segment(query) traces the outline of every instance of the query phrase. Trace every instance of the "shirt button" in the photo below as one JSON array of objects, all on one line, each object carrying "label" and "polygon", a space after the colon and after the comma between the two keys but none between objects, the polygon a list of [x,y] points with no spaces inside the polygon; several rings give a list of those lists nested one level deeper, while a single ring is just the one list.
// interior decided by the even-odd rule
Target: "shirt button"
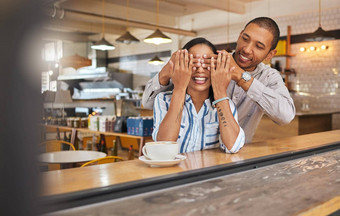
[{"label": "shirt button", "polygon": [[253,98],[252,94],[251,96],[250,94],[250,98]]},{"label": "shirt button", "polygon": [[158,90],[160,88],[157,86],[156,85],[155,90]]}]

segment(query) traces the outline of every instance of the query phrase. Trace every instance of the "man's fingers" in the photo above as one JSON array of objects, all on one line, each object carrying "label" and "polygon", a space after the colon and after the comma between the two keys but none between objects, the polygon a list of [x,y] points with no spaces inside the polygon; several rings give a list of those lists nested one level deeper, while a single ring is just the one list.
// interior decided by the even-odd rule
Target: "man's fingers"
[{"label": "man's fingers", "polygon": [[206,60],[210,60],[212,56],[213,57],[216,59],[217,58],[217,54],[204,54],[203,56],[204,62]]}]

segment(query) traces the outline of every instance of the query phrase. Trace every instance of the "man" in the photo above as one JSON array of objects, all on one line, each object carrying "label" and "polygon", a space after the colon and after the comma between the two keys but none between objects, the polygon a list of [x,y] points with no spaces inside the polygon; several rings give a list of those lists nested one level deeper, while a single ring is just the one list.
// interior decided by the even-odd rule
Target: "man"
[{"label": "man", "polygon": [[[275,48],[278,42],[280,33],[277,24],[271,18],[263,17],[259,17],[250,21],[241,32],[238,38],[236,49],[232,56],[234,60],[232,64],[235,68],[232,75],[232,80],[229,85],[227,90],[227,94],[236,105],[239,115],[239,123],[246,135],[246,143],[251,142],[257,127],[264,113],[272,119],[276,123],[280,125],[287,124],[295,117],[295,107],[292,99],[278,71],[262,63],[263,60],[270,60],[276,53]],[[171,82],[170,72],[174,66],[171,59],[163,68],[158,75],[148,81],[143,96],[142,104],[146,108],[152,108],[155,96],[160,92],[170,90],[174,87]],[[210,60],[211,56],[204,56],[204,58],[196,59],[197,65],[203,67],[210,64]]]}]

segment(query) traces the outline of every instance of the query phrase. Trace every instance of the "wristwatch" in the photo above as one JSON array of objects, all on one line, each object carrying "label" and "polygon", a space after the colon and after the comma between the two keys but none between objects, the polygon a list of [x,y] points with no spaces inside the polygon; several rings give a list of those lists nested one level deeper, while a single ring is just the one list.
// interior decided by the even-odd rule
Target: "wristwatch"
[{"label": "wristwatch", "polygon": [[246,72],[243,72],[241,78],[237,83],[237,85],[241,86],[242,84],[247,82],[252,79],[251,78],[251,77],[250,73]]}]

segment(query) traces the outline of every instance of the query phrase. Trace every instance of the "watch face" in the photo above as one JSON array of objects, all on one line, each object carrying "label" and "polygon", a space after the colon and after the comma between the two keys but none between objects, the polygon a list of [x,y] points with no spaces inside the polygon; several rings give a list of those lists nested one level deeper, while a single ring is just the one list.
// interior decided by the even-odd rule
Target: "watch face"
[{"label": "watch face", "polygon": [[245,72],[242,74],[242,79],[246,80],[244,81],[249,81],[251,79],[251,75],[249,73]]}]

